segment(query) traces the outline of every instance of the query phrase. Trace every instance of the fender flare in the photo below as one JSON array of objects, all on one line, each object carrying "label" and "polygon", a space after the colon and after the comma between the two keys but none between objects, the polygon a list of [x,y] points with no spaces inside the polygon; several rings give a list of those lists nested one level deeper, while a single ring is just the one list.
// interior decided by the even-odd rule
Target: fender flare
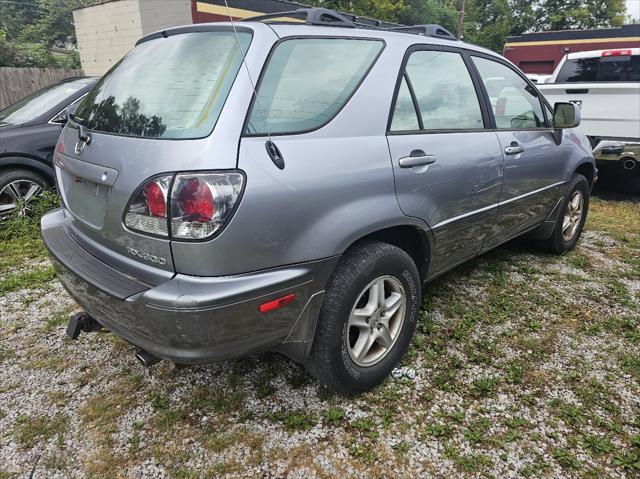
[{"label": "fender flare", "polygon": [[51,165],[42,160],[26,157],[20,157],[13,156],[9,157],[0,157],[0,172],[4,169],[13,167],[26,169],[44,175],[52,186],[55,182],[55,176],[54,171]]}]

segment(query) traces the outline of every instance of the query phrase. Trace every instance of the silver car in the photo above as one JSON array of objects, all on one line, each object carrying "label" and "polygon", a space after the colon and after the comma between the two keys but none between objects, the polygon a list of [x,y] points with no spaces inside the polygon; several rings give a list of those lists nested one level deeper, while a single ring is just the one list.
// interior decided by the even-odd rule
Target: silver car
[{"label": "silver car", "polygon": [[409,344],[419,316],[422,285],[450,269],[517,236],[527,235],[558,255],[574,248],[584,225],[596,170],[588,140],[574,131],[580,114],[572,104],[556,104],[553,110],[529,80],[505,58],[482,48],[454,40],[441,26],[420,26],[392,31],[361,24],[329,11],[312,9],[291,13],[298,23],[266,17],[247,22],[194,25],[162,31],[142,38],[128,55],[101,79],[79,106],[62,133],[55,152],[55,171],[64,206],[42,218],[42,235],[62,283],[87,314],[72,319],[67,330],[72,336],[103,326],[137,347],[139,360],[148,365],[162,358],[180,364],[216,361],[262,350],[277,350],[302,363],[322,382],[344,393],[362,392],[381,382],[401,359]]}]

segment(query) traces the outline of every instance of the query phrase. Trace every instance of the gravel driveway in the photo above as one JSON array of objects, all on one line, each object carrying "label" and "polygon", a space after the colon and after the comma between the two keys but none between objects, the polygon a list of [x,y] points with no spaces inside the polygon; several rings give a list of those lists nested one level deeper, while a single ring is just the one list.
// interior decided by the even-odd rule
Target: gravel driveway
[{"label": "gravel driveway", "polygon": [[165,361],[147,372],[137,363],[128,344],[106,332],[82,335],[77,342],[65,338],[66,319],[77,308],[55,278],[35,238],[29,247],[18,237],[0,246],[0,477],[129,477],[133,478],[266,477],[558,477],[640,477],[640,203],[594,201],[586,233],[575,252],[562,257],[548,256],[512,243],[463,266],[425,287],[421,320],[412,346],[397,375],[372,392],[350,399],[325,390],[298,365],[277,354],[263,354],[223,363],[179,369]]}]

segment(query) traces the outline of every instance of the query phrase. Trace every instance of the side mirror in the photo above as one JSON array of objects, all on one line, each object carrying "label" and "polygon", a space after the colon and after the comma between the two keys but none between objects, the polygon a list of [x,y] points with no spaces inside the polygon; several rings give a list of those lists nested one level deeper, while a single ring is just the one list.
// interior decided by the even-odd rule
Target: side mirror
[{"label": "side mirror", "polygon": [[558,129],[573,128],[579,126],[581,119],[580,110],[575,103],[563,102],[559,102],[554,104],[553,124],[553,128]]},{"label": "side mirror", "polygon": [[62,125],[66,124],[69,118],[68,113],[69,112],[65,109],[57,115],[50,122]]}]

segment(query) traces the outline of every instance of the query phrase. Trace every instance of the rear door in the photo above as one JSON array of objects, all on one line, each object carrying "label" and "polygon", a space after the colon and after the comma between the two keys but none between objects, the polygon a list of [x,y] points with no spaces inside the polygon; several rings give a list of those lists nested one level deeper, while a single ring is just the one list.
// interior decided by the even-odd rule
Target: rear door
[{"label": "rear door", "polygon": [[504,178],[496,227],[486,239],[485,247],[492,247],[544,221],[560,198],[565,165],[563,146],[556,143],[550,123],[552,119],[545,117],[541,96],[525,77],[506,63],[489,56],[480,56],[473,54],[472,59],[484,86],[490,106],[491,120],[496,130],[504,156]]},{"label": "rear door", "polygon": [[467,55],[460,50],[444,47],[420,46],[411,48],[407,53],[396,89],[396,96],[387,135],[395,176],[397,197],[404,214],[424,219],[433,230],[435,242],[433,273],[480,253],[484,239],[495,221],[501,186],[503,158],[501,148],[495,133],[485,128],[488,120],[486,105],[478,94],[478,85],[474,85]]}]

